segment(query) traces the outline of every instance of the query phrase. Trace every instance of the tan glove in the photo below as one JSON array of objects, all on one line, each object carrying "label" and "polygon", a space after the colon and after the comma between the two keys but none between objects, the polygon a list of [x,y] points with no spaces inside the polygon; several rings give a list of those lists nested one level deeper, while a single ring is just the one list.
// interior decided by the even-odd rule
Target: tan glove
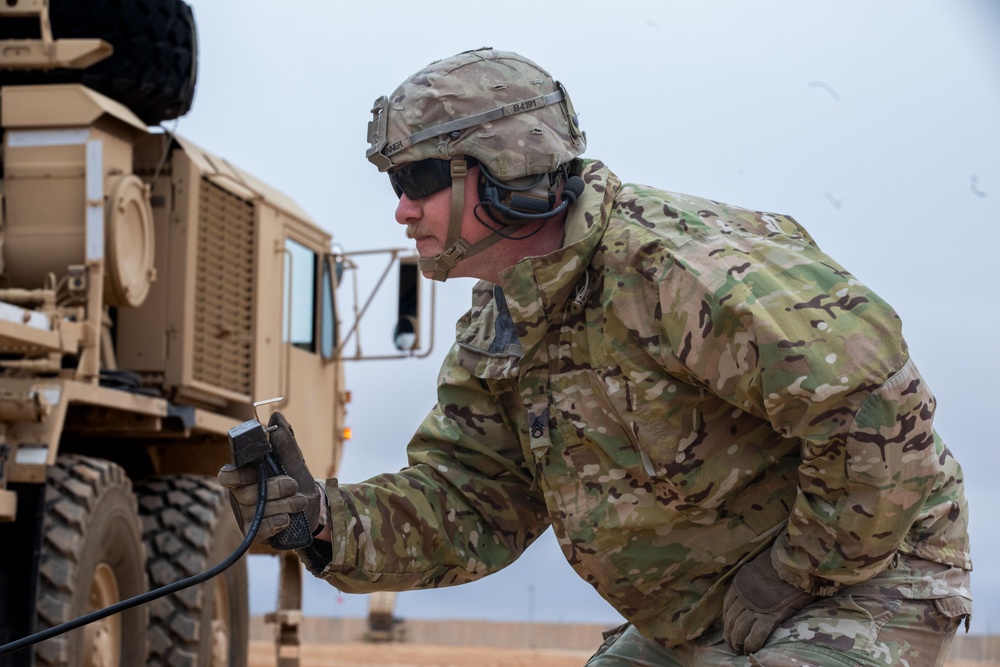
[{"label": "tan glove", "polygon": [[[267,485],[267,499],[263,519],[255,541],[259,542],[266,541],[289,526],[289,514],[305,511],[311,532],[315,531],[319,523],[320,505],[320,491],[304,460],[289,424],[281,414],[277,412],[270,417],[269,427],[277,427],[267,435],[273,451],[288,474],[269,478]],[[231,504],[238,523],[245,535],[254,515],[258,496],[258,479],[255,467],[248,465],[237,468],[231,464],[225,464],[218,474],[218,482],[229,491]]]},{"label": "tan glove", "polygon": [[737,573],[724,599],[723,612],[724,637],[729,647],[737,654],[748,655],[759,650],[771,635],[775,628],[813,600],[815,596],[804,592],[780,579],[772,564],[770,550],[766,550],[741,568]]}]

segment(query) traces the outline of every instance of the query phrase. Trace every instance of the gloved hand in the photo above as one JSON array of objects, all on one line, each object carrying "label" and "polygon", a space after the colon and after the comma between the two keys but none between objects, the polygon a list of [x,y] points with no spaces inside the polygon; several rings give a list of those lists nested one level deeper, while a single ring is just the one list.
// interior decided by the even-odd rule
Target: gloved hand
[{"label": "gloved hand", "polygon": [[[288,474],[269,478],[267,485],[267,500],[261,525],[255,540],[259,542],[268,540],[288,526],[290,513],[305,511],[311,532],[315,532],[319,522],[321,497],[317,484],[307,467],[290,426],[281,413],[275,412],[269,420],[269,427],[278,427],[267,435],[274,453]],[[218,474],[218,482],[229,491],[231,504],[238,523],[245,535],[254,514],[258,496],[258,479],[255,467],[248,465],[238,468],[231,464],[225,464]]]},{"label": "gloved hand", "polygon": [[737,654],[748,655],[760,649],[777,626],[816,598],[812,595],[804,592],[780,579],[772,564],[770,550],[766,550],[739,569],[725,597],[723,608],[724,637],[729,647]]}]

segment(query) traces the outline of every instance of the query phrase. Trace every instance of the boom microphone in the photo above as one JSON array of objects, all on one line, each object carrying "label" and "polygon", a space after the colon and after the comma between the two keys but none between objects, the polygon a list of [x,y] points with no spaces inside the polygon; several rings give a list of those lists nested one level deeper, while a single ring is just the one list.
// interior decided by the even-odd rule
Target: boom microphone
[{"label": "boom microphone", "polygon": [[585,183],[580,176],[575,175],[568,177],[560,197],[569,204],[566,205],[572,205],[584,191],[585,187]]}]

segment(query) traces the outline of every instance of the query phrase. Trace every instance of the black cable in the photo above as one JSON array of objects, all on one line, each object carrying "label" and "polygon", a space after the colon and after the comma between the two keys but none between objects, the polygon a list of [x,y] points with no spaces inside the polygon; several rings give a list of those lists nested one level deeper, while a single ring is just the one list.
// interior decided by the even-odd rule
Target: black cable
[{"label": "black cable", "polygon": [[[524,234],[520,236],[515,236],[513,232],[509,232],[502,231],[502,228],[495,228],[480,217],[478,209],[483,208],[491,219],[504,227],[512,226],[514,225],[504,225],[498,221],[493,217],[487,204],[480,202],[474,207],[474,215],[478,222],[493,233],[505,239],[517,241],[528,239],[541,231],[552,217],[542,218],[538,218],[544,222],[533,231]],[[534,221],[530,220],[525,220],[525,225]],[[523,225],[517,225],[515,229],[521,229]]]},{"label": "black cable", "polygon": [[263,459],[256,466],[258,481],[258,498],[254,515],[243,541],[239,546],[228,558],[206,571],[133,597],[77,618],[6,644],[0,647],[0,656],[13,652],[123,611],[160,598],[175,592],[204,582],[225,571],[242,557],[252,544],[261,524],[267,499],[267,479]]}]

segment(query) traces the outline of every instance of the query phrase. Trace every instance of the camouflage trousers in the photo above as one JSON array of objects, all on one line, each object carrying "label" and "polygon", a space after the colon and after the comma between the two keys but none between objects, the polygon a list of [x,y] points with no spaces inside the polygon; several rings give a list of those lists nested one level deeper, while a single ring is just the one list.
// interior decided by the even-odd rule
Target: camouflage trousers
[{"label": "camouflage trousers", "polygon": [[633,626],[627,625],[606,634],[607,639],[598,652],[586,663],[586,667],[854,667],[873,665],[920,667],[939,667],[943,665],[956,630],[970,609],[964,599],[916,600],[839,595],[815,601],[778,627],[760,650],[751,656],[735,655],[724,642],[721,628],[710,632],[691,643],[668,649],[638,633]]}]

